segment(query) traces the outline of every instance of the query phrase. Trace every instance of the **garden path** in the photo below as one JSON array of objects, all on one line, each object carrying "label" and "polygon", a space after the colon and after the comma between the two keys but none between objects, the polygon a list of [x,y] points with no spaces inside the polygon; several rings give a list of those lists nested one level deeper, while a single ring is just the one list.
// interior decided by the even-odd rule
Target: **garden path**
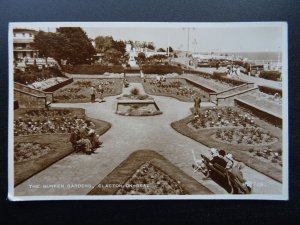
[{"label": "garden path", "polygon": [[[111,123],[112,127],[101,138],[104,143],[102,148],[97,149],[96,154],[89,155],[74,153],[66,157],[22,183],[15,188],[15,196],[37,196],[41,195],[45,196],[62,195],[85,195],[106,176],[133,152],[137,150],[144,149],[155,150],[186,173],[208,188],[213,192],[217,194],[226,194],[227,192],[213,181],[209,180],[202,180],[203,175],[199,173],[194,173],[191,165],[194,163],[192,151],[194,151],[197,158],[202,154],[207,155],[209,148],[197,142],[178,133],[170,126],[171,122],[179,120],[189,115],[193,103],[189,102],[182,102],[174,98],[159,96],[153,96],[158,106],[163,113],[162,115],[143,117],[128,117],[115,114],[117,103],[117,96],[105,97],[106,102],[100,103],[59,103],[51,105],[55,107],[70,108],[68,107],[84,108],[88,117],[104,120]],[[281,194],[282,188],[282,184],[248,167],[244,168],[244,176],[254,182],[254,194]],[[128,89],[123,88],[123,93],[128,93],[133,87],[137,87],[143,93],[143,86],[139,83],[131,83]],[[212,103],[202,103],[202,107],[203,105]],[[31,185],[36,185],[34,189]]]}]

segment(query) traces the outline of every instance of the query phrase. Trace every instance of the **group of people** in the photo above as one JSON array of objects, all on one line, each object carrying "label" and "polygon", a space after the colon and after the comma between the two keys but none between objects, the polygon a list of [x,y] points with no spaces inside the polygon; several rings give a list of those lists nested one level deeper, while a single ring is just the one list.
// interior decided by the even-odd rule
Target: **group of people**
[{"label": "group of people", "polygon": [[104,93],[104,89],[102,84],[99,84],[98,87],[94,86],[91,86],[90,93],[91,97],[91,101],[93,104],[96,100],[96,94],[98,94],[99,99],[98,103],[99,101],[99,103],[104,102],[103,93]]},{"label": "group of people", "polygon": [[74,128],[72,132],[71,131],[70,141],[74,149],[78,151],[82,151],[89,155],[95,152],[97,148],[98,148],[103,144],[100,140],[100,136],[95,132],[95,124],[91,122],[88,124],[83,122],[78,126]]},{"label": "group of people", "polygon": [[[224,168],[225,169],[231,172],[231,174],[235,176],[243,187],[249,189],[250,191],[253,187],[251,181],[248,181],[244,178],[242,170],[245,166],[242,162],[236,162],[233,158],[232,154],[231,153],[227,153],[223,150],[218,150],[215,148],[211,148],[210,150],[210,154],[208,158],[211,165],[217,164]],[[196,165],[192,165],[194,169],[202,171],[204,174],[208,174],[208,169],[203,158],[200,160],[196,160]],[[203,179],[207,179],[207,176],[206,178]]]},{"label": "group of people", "polygon": [[227,66],[227,76],[229,76],[239,78],[241,71],[240,72],[240,67],[237,65],[229,65],[231,66]]}]

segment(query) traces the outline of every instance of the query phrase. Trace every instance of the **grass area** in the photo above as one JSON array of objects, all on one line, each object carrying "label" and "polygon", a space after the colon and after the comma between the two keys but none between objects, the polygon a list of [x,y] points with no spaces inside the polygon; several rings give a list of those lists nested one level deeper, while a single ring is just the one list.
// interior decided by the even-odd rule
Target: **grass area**
[{"label": "grass area", "polygon": [[[172,128],[178,132],[203,144],[209,147],[213,147],[218,149],[222,149],[226,151],[231,153],[237,161],[242,161],[248,166],[282,183],[282,170],[281,166],[276,163],[272,163],[271,161],[267,161],[263,158],[258,157],[252,152],[260,151],[262,148],[262,146],[249,146],[236,144],[226,143],[219,141],[214,137],[218,129],[219,128],[208,128],[195,130],[188,126],[195,117],[191,115],[181,120],[176,121],[171,124]],[[282,152],[282,130],[259,119],[260,118],[255,118],[255,123],[260,127],[262,127],[268,131],[274,136],[278,139],[278,141],[267,146],[272,152]]]},{"label": "grass area", "polygon": [[[14,137],[14,145],[16,146],[21,143],[34,143],[44,145],[50,148],[47,154],[41,155],[40,157],[25,161],[19,162],[14,162],[14,184],[15,186],[23,182],[32,176],[36,174],[45,169],[56,162],[70,154],[74,151],[71,144],[69,140],[71,134],[57,134],[56,133],[52,134],[30,135],[24,136],[18,136]],[[108,122],[97,120],[91,118],[85,117],[85,119],[93,122],[96,126],[96,132],[100,135],[104,134],[112,126]],[[79,114],[83,112],[82,109],[75,109],[73,110]]]},{"label": "grass area", "polygon": [[145,91],[147,94],[171,97],[175,98],[181,101],[192,102],[193,100],[193,95],[198,93],[201,97],[202,101],[208,101],[208,93],[196,87],[190,83],[189,83],[184,79],[178,79],[168,78],[165,82],[157,83],[156,83],[154,79],[147,79],[145,80],[147,81],[142,83]]},{"label": "grass area", "polygon": [[94,86],[96,87],[96,98],[99,98],[100,94],[98,88],[99,84],[101,84],[103,88],[103,97],[110,96],[118,95],[122,93],[122,91],[123,83],[121,79],[117,79],[111,78],[113,79],[74,79],[74,82],[54,92],[54,99],[56,102],[71,103],[91,102],[90,92],[91,87]]}]

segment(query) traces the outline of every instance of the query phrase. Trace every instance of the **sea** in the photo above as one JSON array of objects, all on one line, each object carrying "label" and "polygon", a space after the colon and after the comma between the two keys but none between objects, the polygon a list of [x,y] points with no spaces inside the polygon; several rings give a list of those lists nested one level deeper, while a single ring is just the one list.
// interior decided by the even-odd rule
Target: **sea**
[{"label": "sea", "polygon": [[[282,53],[280,52],[217,52],[214,54],[218,55],[222,54],[222,55],[226,54],[230,56],[234,55],[235,57],[239,57],[246,58],[251,61],[281,61],[282,57]],[[200,52],[200,54],[210,55],[209,54],[211,53],[204,52]]]},{"label": "sea", "polygon": [[240,56],[249,60],[257,60],[274,61],[280,61],[282,57],[282,53],[280,52],[231,52],[226,54],[230,55],[239,56]]}]

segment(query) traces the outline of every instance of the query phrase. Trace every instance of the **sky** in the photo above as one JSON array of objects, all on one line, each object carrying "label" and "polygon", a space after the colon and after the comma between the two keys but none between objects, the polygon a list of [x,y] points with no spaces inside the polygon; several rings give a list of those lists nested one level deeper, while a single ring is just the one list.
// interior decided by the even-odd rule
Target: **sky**
[{"label": "sky", "polygon": [[99,36],[111,36],[116,40],[127,40],[153,42],[157,48],[165,48],[169,45],[174,49],[195,52],[277,52],[282,51],[284,38],[282,24],[278,23],[193,23],[70,23],[56,24],[39,23],[35,24],[25,24],[27,29],[29,26],[47,31],[55,32],[55,27],[64,26],[80,26],[86,32],[89,37],[93,39]]},{"label": "sky", "polygon": [[282,51],[282,32],[281,28],[275,27],[269,27],[235,28],[231,27],[215,28],[198,28],[192,27],[188,29],[183,27],[175,28],[124,28],[120,27],[118,28],[82,28],[85,30],[89,37],[94,38],[98,36],[111,36],[115,39],[120,40],[144,41],[148,42],[153,41],[157,48],[166,48],[168,45],[177,50],[188,50],[194,52],[275,52]]}]

